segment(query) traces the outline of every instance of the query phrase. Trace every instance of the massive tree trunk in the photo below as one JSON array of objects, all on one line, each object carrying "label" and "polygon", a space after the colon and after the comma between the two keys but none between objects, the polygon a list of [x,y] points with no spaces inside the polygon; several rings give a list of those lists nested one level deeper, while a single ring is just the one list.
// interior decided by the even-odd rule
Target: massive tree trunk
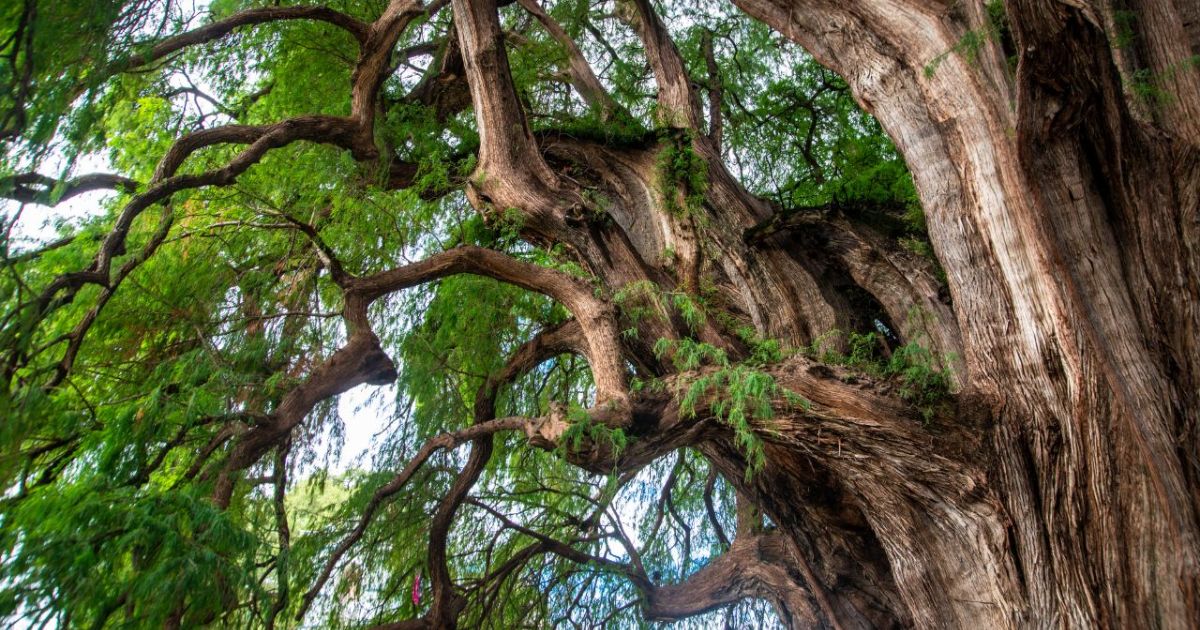
[{"label": "massive tree trunk", "polygon": [[[999,510],[982,529],[968,519],[941,523],[961,542],[960,556],[927,555],[910,564],[910,554],[926,535],[881,522],[873,529],[888,552],[905,605],[919,625],[1052,625],[1124,627],[1186,627],[1200,619],[1197,432],[1198,394],[1197,210],[1200,192],[1200,78],[1192,57],[1200,46],[1187,3],[1005,3],[1005,16],[981,3],[735,1],[739,6],[810,50],[819,60],[846,77],[859,103],[881,121],[910,165],[929,222],[930,237],[948,277],[968,370],[961,402],[986,417],[987,455],[974,457]],[[1132,34],[1118,34],[1113,15],[1119,8],[1137,11]],[[1135,81],[1151,82],[1161,96],[1155,101],[1138,100]],[[1134,44],[1118,48],[1118,36]]]}]

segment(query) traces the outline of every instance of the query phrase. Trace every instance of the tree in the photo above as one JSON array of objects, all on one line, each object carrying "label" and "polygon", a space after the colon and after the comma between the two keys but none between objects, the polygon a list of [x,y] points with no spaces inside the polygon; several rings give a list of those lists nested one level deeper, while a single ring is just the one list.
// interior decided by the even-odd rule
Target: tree
[{"label": "tree", "polygon": [[[0,346],[3,374],[5,610],[70,625],[369,624],[392,628],[621,624],[694,618],[724,608],[735,623],[761,614],[764,601],[785,626],[1028,626],[1188,627],[1198,616],[1198,259],[1193,249],[1200,196],[1200,11],[1186,3],[1097,4],[734,1],[759,23],[719,7],[626,0],[599,3],[348,1],[317,7],[218,1],[197,17],[168,2],[25,2],[3,9],[5,194],[23,205],[7,219]],[[396,421],[371,470],[299,479],[342,430],[334,399],[358,385],[396,384]],[[21,213],[103,187],[117,191],[105,213],[62,227],[58,240],[16,249]],[[47,168],[106,150],[116,173],[47,174]],[[833,74],[782,40],[799,43]]]}]

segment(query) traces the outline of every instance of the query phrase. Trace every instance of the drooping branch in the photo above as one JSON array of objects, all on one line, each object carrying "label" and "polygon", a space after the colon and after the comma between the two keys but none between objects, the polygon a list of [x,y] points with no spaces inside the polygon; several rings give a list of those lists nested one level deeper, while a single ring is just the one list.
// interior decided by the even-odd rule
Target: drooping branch
[{"label": "drooping branch", "polygon": [[67,346],[63,356],[56,366],[55,375],[50,384],[56,386],[69,375],[88,331],[99,315],[101,311],[127,277],[153,255],[165,241],[174,222],[174,210],[170,204],[164,206],[157,227],[141,250],[124,262],[101,291],[96,301],[71,331],[67,338]]},{"label": "drooping branch", "polygon": [[628,389],[614,309],[612,305],[596,297],[590,286],[562,272],[523,262],[496,251],[470,246],[452,249],[411,265],[352,280],[350,292],[369,301],[387,293],[453,274],[468,273],[490,277],[522,288],[544,294],[562,303],[575,317],[587,342],[584,353],[590,364],[597,392],[597,412],[612,414],[609,420],[617,427],[625,422],[622,418],[628,411]]},{"label": "drooping branch", "polygon": [[213,23],[163,40],[144,53],[136,53],[115,63],[107,69],[112,74],[145,65],[191,46],[216,40],[241,27],[274,22],[306,19],[329,23],[348,32],[362,45],[369,40],[370,26],[350,16],[324,6],[291,6],[287,7],[264,7],[245,10]]},{"label": "drooping branch", "polygon": [[[257,135],[248,146],[223,167],[198,174],[172,175],[181,160],[170,154],[160,164],[158,171],[164,178],[153,182],[145,191],[133,196],[119,214],[113,227],[101,243],[90,267],[84,270],[62,274],[51,281],[31,303],[23,305],[9,314],[10,319],[24,308],[31,308],[41,316],[72,300],[81,288],[90,284],[103,287],[99,300],[70,335],[71,346],[78,348],[91,324],[125,277],[151,256],[166,237],[173,218],[169,205],[164,210],[160,228],[143,248],[141,253],[122,265],[114,276],[111,269],[114,259],[125,253],[126,239],[136,220],[145,210],[157,203],[164,202],[178,191],[212,185],[227,185],[260,160],[270,150],[301,139],[340,138],[346,127],[336,119],[316,117],[302,119],[313,124],[295,126],[286,122],[246,131],[238,127],[233,136],[244,139],[243,133]],[[60,362],[52,386],[60,382],[72,369],[74,352],[68,352]],[[18,354],[14,352],[5,368],[10,372],[17,368]],[[190,141],[184,143],[186,153],[196,145]],[[215,134],[206,137],[219,139],[225,136]]]},{"label": "drooping branch", "polygon": [[287,460],[288,450],[286,444],[280,446],[276,453],[273,482],[273,501],[279,550],[276,561],[276,571],[278,583],[276,601],[272,604],[266,619],[267,630],[273,630],[276,618],[287,606],[290,598],[289,571],[291,536],[286,507],[287,471],[288,465]]},{"label": "drooping branch", "polygon": [[429,541],[427,559],[431,587],[433,592],[433,601],[428,617],[433,627],[452,629],[456,627],[456,619],[467,602],[454,590],[448,564],[448,545],[450,530],[457,512],[470,490],[478,480],[491,457],[494,449],[494,434],[486,434],[472,441],[470,454],[466,464],[452,483],[450,488],[439,504],[430,522]]},{"label": "drooping branch", "polygon": [[550,296],[564,304],[575,316],[586,344],[582,351],[590,363],[597,390],[597,403],[591,414],[596,420],[614,426],[626,426],[630,417],[628,390],[614,313],[611,306],[595,297],[585,284],[561,272],[519,261],[496,251],[475,247],[462,247],[437,254],[421,262],[368,276],[343,278],[346,306],[343,314],[348,336],[347,343],[313,371],[305,381],[284,395],[269,422],[259,424],[240,436],[218,475],[213,496],[219,506],[227,505],[234,489],[235,473],[257,462],[270,448],[288,435],[319,402],[364,383],[386,384],[395,378],[395,365],[382,349],[367,316],[367,307],[375,300],[387,294],[454,274],[468,273],[490,277]]},{"label": "drooping branch", "polygon": [[301,619],[346,552],[362,537],[379,507],[402,489],[420,467],[437,450],[453,448],[472,440],[471,456],[450,490],[440,503],[430,527],[429,568],[434,601],[429,613],[423,618],[379,627],[453,627],[464,603],[454,591],[446,562],[446,542],[455,513],[466,497],[491,453],[493,435],[498,432],[520,430],[532,439],[549,419],[514,417],[494,419],[496,397],[500,388],[545,361],[564,352],[578,352],[586,350],[586,339],[577,320],[570,321],[544,330],[516,350],[500,371],[492,376],[480,387],[475,399],[475,424],[465,429],[440,435],[426,442],[400,473],[376,491],[355,528],[334,550],[312,588],[306,593],[297,619]]},{"label": "drooping branch", "polygon": [[[131,267],[111,276],[112,260],[125,252],[126,237],[139,215],[152,205],[166,201],[177,192],[201,187],[229,185],[271,150],[300,141],[327,143],[348,149],[359,160],[373,159],[379,155],[374,140],[375,101],[387,69],[391,51],[401,33],[424,10],[413,0],[393,0],[379,19],[364,30],[360,56],[352,80],[352,110],[349,118],[321,115],[296,117],[277,123],[265,125],[231,125],[195,132],[177,140],[162,158],[147,189],[133,197],[119,214],[114,226],[101,244],[91,266],[85,270],[62,274],[49,283],[35,300],[19,309],[33,308],[38,318],[72,300],[81,288],[89,284],[100,285],[104,290],[92,313],[98,314],[124,277],[152,254],[166,234],[156,235],[140,256],[133,258]],[[249,145],[223,167],[198,174],[176,174],[188,157],[200,149],[229,143]],[[244,21],[199,30],[165,42],[163,50],[175,49],[224,35],[237,26],[274,15],[272,8],[254,13]],[[72,333],[67,354],[60,362],[51,386],[60,382],[72,369],[75,354],[96,315],[90,313]],[[13,352],[5,367],[7,373],[14,372],[22,359],[22,352]],[[297,17],[308,16],[299,11]],[[294,15],[286,11],[281,16]]]},{"label": "drooping branch", "polygon": [[220,507],[227,507],[232,496],[236,479],[235,473],[253,465],[267,452],[291,433],[318,403],[361,384],[386,384],[394,380],[396,374],[393,362],[380,347],[378,339],[369,329],[361,329],[351,335],[347,343],[321,364],[300,384],[284,395],[269,421],[257,425],[239,435],[217,477],[214,487],[213,500]]},{"label": "drooping branch", "polygon": [[61,181],[45,175],[31,172],[13,176],[0,180],[0,196],[22,203],[52,206],[62,203],[78,195],[98,190],[119,190],[129,193],[135,192],[139,185],[135,180],[115,174],[105,173],[92,173]]},{"label": "drooping branch", "polygon": [[[481,474],[494,449],[494,434],[488,433],[473,440],[468,461],[439,505],[430,525],[428,563],[434,599],[431,609],[425,618],[435,628],[454,628],[459,613],[466,602],[454,591],[447,561],[447,541],[456,512]],[[547,359],[565,350],[579,348],[583,331],[577,319],[562,325],[548,329],[520,347],[506,363],[505,368],[485,382],[477,392],[474,412],[476,425],[486,424],[495,417],[495,401],[500,388]],[[532,439],[546,421],[539,420],[524,427],[527,435]]]},{"label": "drooping branch", "polygon": [[504,431],[522,431],[534,421],[524,417],[507,417],[479,423],[458,431],[441,434],[426,441],[400,472],[387,483],[377,489],[363,510],[356,525],[329,554],[323,568],[311,587],[305,594],[297,616],[298,620],[302,619],[312,602],[316,598],[343,557],[362,537],[371,523],[377,511],[392,497],[402,490],[413,476],[433,454],[441,450],[451,450],[480,437]]},{"label": "drooping branch", "polygon": [[534,539],[541,544],[543,550],[580,564],[591,564],[611,572],[628,576],[637,584],[643,587],[648,584],[648,578],[642,573],[638,572],[635,567],[587,553],[576,548],[570,543],[549,536],[516,522],[506,515],[493,507],[481,501],[474,499],[466,499],[468,503],[483,510],[498,520],[507,528]]}]

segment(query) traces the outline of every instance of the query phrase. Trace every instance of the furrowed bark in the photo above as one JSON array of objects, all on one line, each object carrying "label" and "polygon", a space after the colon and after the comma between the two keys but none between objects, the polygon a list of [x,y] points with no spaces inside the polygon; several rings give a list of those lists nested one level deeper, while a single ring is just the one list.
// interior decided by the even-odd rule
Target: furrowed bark
[{"label": "furrowed bark", "polygon": [[451,0],[458,36],[480,136],[479,161],[475,177],[493,185],[503,186],[508,194],[523,202],[510,204],[522,208],[543,206],[558,188],[558,179],[546,165],[529,130],[525,115],[512,83],[503,37],[494,0]]},{"label": "furrowed bark", "polygon": [[[1198,615],[1197,465],[1189,453],[1196,449],[1197,338],[1195,229],[1200,181],[1194,108],[1199,101],[1195,72],[1166,73],[1167,57],[1190,49],[1180,4],[1164,0],[1136,3],[1142,41],[1133,55],[1114,46],[1113,24],[1101,20],[1117,7],[1103,2],[1074,5],[1006,2],[1016,55],[1015,77],[1008,70],[1002,41],[986,40],[971,64],[956,48],[964,34],[992,28],[983,3],[968,3],[949,16],[930,6],[904,2],[796,3],[786,0],[737,0],[739,6],[809,49],[819,60],[845,76],[859,102],[879,119],[908,160],[929,221],[931,241],[948,276],[969,375],[966,390],[982,413],[994,417],[987,481],[1004,510],[991,518],[994,528],[1008,522],[1010,539],[997,548],[989,604],[933,600],[909,589],[910,578],[896,573],[906,606],[919,624],[1012,626],[1061,622],[1074,626],[1186,627]],[[1179,100],[1147,107],[1126,89],[1143,66]],[[914,534],[896,528],[875,527],[894,560]]]},{"label": "furrowed bark", "polygon": [[674,621],[704,613],[747,598],[762,598],[772,602],[781,621],[788,627],[816,627],[817,619],[802,578],[791,574],[786,567],[792,563],[787,550],[788,542],[779,533],[737,538],[726,552],[680,583],[647,588],[645,610],[646,618],[659,621]]},{"label": "furrowed bark", "polygon": [[647,57],[654,74],[658,90],[658,102],[661,109],[659,116],[664,125],[680,128],[698,129],[702,120],[698,98],[694,91],[684,62],[666,28],[648,0],[624,0],[629,3],[625,8],[625,18],[639,35],[645,47]]},{"label": "furrowed bark", "polygon": [[[786,213],[747,192],[722,163],[721,80],[710,37],[703,43],[710,109],[707,135],[698,92],[668,31],[648,0],[628,0],[620,9],[643,43],[657,86],[662,129],[620,145],[531,130],[510,72],[495,0],[453,0],[454,26],[422,82],[402,101],[430,106],[442,122],[472,104],[480,136],[478,167],[466,186],[468,199],[489,220],[514,211],[522,216],[521,236],[536,246],[553,245],[592,275],[585,281],[490,250],[463,246],[393,270],[359,277],[344,268],[313,226],[296,222],[345,298],[346,342],[282,397],[272,411],[226,426],[201,451],[189,479],[216,453],[214,502],[227,507],[240,474],[285,443],[318,403],[360,384],[391,382],[396,370],[371,328],[366,307],[384,295],[461,272],[482,275],[551,297],[576,318],[533,339],[477,392],[474,426],[434,438],[377,494],[303,600],[301,616],[385,502],[392,500],[435,451],[471,444],[470,458],[432,517],[428,555],[434,601],[428,616],[393,627],[454,627],[468,603],[451,574],[449,535],[459,508],[469,502],[536,542],[497,574],[508,575],[534,554],[553,553],[577,562],[597,561],[570,541],[542,535],[468,495],[491,458],[494,432],[521,430],[533,447],[553,450],[584,471],[631,473],[684,447],[696,448],[715,469],[704,495],[706,511],[727,551],[681,584],[654,585],[628,536],[619,533],[631,561],[600,563],[641,589],[648,618],[677,620],[753,596],[769,599],[788,624],[835,627],[1189,627],[1200,615],[1200,297],[1200,220],[1200,75],[1188,59],[1200,49],[1200,11],[1171,0],[1053,3],[1007,0],[1004,16],[980,0],[946,6],[903,0],[736,0],[736,4],[803,46],[845,77],[856,99],[880,120],[910,164],[948,290],[930,263],[836,212]],[[231,125],[184,136],[168,151],[142,193],[133,195],[89,267],[53,280],[34,305],[42,315],[70,301],[85,284],[101,286],[100,296],[70,334],[55,386],[67,376],[90,325],[127,275],[154,252],[172,226],[169,206],[154,238],[113,272],[138,215],[183,189],[231,183],[270,150],[299,140],[334,144],[361,161],[377,159],[375,120],[397,40],[425,8],[397,0],[371,25],[309,7],[255,9],[162,43],[131,63],[144,64],[247,25],[282,19],[321,19],[345,29],[360,43],[348,117],[304,116],[268,125]],[[773,400],[773,417],[750,420],[767,465],[747,477],[750,456],[735,427],[709,406],[734,394],[715,386],[690,410],[680,408],[684,388],[722,368],[683,372],[653,348],[660,339],[709,343],[736,363],[750,356],[759,336],[802,347],[832,330],[869,331],[879,326],[927,346],[953,371],[955,396],[926,418],[909,402],[904,375],[885,383],[797,356],[769,366],[745,364],[808,401]],[[546,418],[494,418],[498,388],[560,351],[581,354],[590,364],[598,399],[591,418],[630,436],[630,445],[558,443],[570,423],[557,405]],[[610,117],[615,107],[576,45],[534,0],[518,0],[565,49],[579,94]],[[9,178],[8,195],[43,203],[102,185],[132,189],[133,183],[96,175],[58,184],[34,174]],[[740,516],[733,540],[722,530],[711,498],[718,474],[736,488]],[[230,164],[198,175],[178,173],[195,151],[221,144],[245,145]],[[631,395],[626,381],[630,368],[667,384],[667,393]],[[1119,47],[1118,12],[1138,14],[1135,43]],[[411,185],[419,171],[415,162],[388,165],[392,185]],[[674,472],[657,506],[684,529],[671,493]],[[687,317],[679,303],[702,300],[711,317]],[[1172,93],[1173,100],[1139,101],[1150,88]]]}]

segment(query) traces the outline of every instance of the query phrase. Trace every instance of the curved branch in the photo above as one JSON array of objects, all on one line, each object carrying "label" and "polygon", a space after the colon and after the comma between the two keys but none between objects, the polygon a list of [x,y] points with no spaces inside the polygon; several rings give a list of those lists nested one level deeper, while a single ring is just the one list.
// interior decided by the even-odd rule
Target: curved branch
[{"label": "curved branch", "polygon": [[389,69],[389,60],[398,39],[412,20],[426,12],[418,0],[392,0],[383,13],[370,27],[352,76],[351,117],[357,121],[360,134],[357,142],[364,146],[368,144],[374,149],[373,124],[376,109],[376,97]]},{"label": "curved branch", "polygon": [[166,39],[154,45],[148,52],[132,55],[110,66],[108,72],[112,74],[145,65],[185,48],[218,39],[241,27],[273,22],[305,19],[326,22],[347,31],[361,44],[367,41],[370,27],[357,19],[324,6],[292,6],[288,7],[266,7],[245,10],[213,23]]},{"label": "curved branch", "polygon": [[614,312],[611,305],[596,298],[587,285],[561,272],[519,261],[499,252],[476,247],[461,247],[437,254],[421,262],[364,277],[343,278],[346,305],[343,315],[349,337],[346,344],[310,374],[307,379],[284,396],[269,422],[255,427],[241,436],[219,474],[212,497],[219,506],[228,506],[235,484],[234,473],[251,465],[295,428],[319,402],[364,383],[381,384],[395,380],[395,366],[380,346],[367,318],[367,308],[375,300],[389,293],[454,274],[469,273],[490,277],[548,295],[564,304],[577,318],[585,346],[582,351],[591,366],[598,396],[591,417],[610,426],[625,426],[630,420],[627,384]]},{"label": "curved branch", "polygon": [[431,587],[433,591],[433,603],[427,617],[435,628],[452,628],[456,626],[454,621],[465,605],[464,599],[454,590],[447,561],[447,546],[450,528],[457,511],[467,494],[479,478],[491,457],[494,447],[494,434],[487,434],[472,441],[470,454],[467,462],[440,503],[431,521],[427,561]]},{"label": "curved branch", "polygon": [[[92,313],[103,307],[122,277],[133,269],[124,270],[114,280],[110,270],[113,259],[124,253],[126,237],[136,218],[151,205],[166,200],[178,191],[212,185],[228,185],[271,150],[302,140],[334,144],[349,149],[356,159],[364,160],[379,157],[373,135],[374,103],[388,66],[387,61],[398,38],[412,20],[424,11],[415,0],[393,0],[381,17],[363,31],[362,50],[352,78],[352,116],[347,118],[332,116],[300,116],[269,125],[229,125],[190,134],[176,141],[159,162],[149,188],[129,201],[101,245],[90,269],[61,275],[51,282],[32,303],[38,317],[71,300],[84,285],[95,284],[107,288]],[[162,52],[218,37],[241,25],[276,19],[298,19],[302,17],[340,15],[326,10],[311,12],[294,8],[254,10],[164,42],[155,49]],[[195,175],[175,175],[185,160],[199,149],[229,143],[249,145],[222,168]],[[58,383],[72,367],[75,354],[95,315],[88,315],[73,333],[72,348],[61,362],[52,386]],[[153,252],[162,239],[157,237],[133,263],[134,268]],[[10,373],[17,367],[18,353],[14,353],[6,369]]]},{"label": "curved branch", "polygon": [[[704,613],[747,598],[758,597],[770,600],[789,627],[817,627],[817,617],[807,596],[809,592],[802,581],[791,575],[786,568],[791,558],[787,551],[788,543],[781,534],[766,534],[735,540],[728,550],[680,583],[642,588],[645,596],[644,610],[648,619],[672,621]],[[834,620],[833,628],[839,627]]]},{"label": "curved branch", "polygon": [[296,619],[301,620],[343,557],[363,536],[379,508],[389,499],[405,487],[412,477],[433,454],[441,450],[451,450],[467,442],[483,436],[505,431],[523,430],[534,421],[524,417],[508,417],[479,423],[458,431],[441,434],[426,441],[418,451],[395,477],[377,490],[364,508],[357,524],[329,555],[324,567],[311,587],[304,595]]},{"label": "curved branch", "polygon": [[307,379],[284,395],[269,422],[258,425],[240,435],[238,444],[233,447],[217,478],[213,493],[214,503],[223,508],[228,506],[235,484],[235,473],[252,465],[289,434],[320,401],[345,392],[360,384],[385,384],[395,380],[396,370],[392,361],[380,347],[378,339],[369,329],[358,329],[352,333],[347,343],[313,371]]},{"label": "curved branch", "polygon": [[0,179],[0,195],[18,202],[48,206],[54,206],[78,195],[97,190],[119,190],[129,193],[135,192],[140,183],[132,179],[115,174],[105,173],[93,173],[62,181],[35,172],[31,172]]},{"label": "curved branch", "polygon": [[580,564],[592,564],[613,572],[628,576],[636,583],[643,587],[649,584],[646,577],[632,566],[623,564],[612,560],[586,553],[575,548],[571,544],[548,536],[514,521],[502,512],[483,502],[469,497],[465,502],[481,509],[488,513],[501,522],[506,529],[510,529],[538,541],[544,551],[552,553]]},{"label": "curved branch", "polygon": [[578,321],[588,345],[584,353],[590,364],[597,391],[596,408],[601,412],[611,412],[606,420],[618,426],[624,423],[628,410],[628,389],[622,350],[613,306],[595,296],[590,286],[562,272],[520,261],[498,251],[468,246],[446,251],[414,264],[349,281],[350,292],[369,302],[385,294],[449,275],[464,273],[486,276],[529,290],[544,294],[562,303]]},{"label": "curved branch", "polygon": [[[94,307],[71,333],[72,345],[77,351],[92,322],[124,278],[149,258],[166,237],[173,216],[168,207],[164,214],[164,222],[140,254],[121,267],[114,277],[111,272],[112,260],[125,253],[126,238],[138,216],[152,205],[166,200],[179,191],[211,185],[227,185],[260,160],[271,149],[302,139],[336,141],[346,129],[341,120],[328,117],[307,117],[258,128],[245,128],[237,126],[230,136],[211,134],[201,138],[214,141],[228,136],[240,140],[255,136],[250,145],[221,168],[194,175],[171,175],[182,160],[169,153],[159,165],[159,175],[166,177],[151,184],[147,190],[134,196],[122,210],[113,227],[102,242],[91,266],[86,270],[62,274],[49,283],[32,303],[20,308],[34,307],[38,316],[43,316],[57,307],[72,301],[79,290],[90,283],[105,288]],[[56,379],[49,384],[54,387],[71,370],[75,352],[68,352],[60,363]],[[198,148],[196,140],[187,140],[180,151],[187,153]],[[11,362],[6,368],[10,372],[17,366]],[[9,313],[10,318],[21,309]]]}]

